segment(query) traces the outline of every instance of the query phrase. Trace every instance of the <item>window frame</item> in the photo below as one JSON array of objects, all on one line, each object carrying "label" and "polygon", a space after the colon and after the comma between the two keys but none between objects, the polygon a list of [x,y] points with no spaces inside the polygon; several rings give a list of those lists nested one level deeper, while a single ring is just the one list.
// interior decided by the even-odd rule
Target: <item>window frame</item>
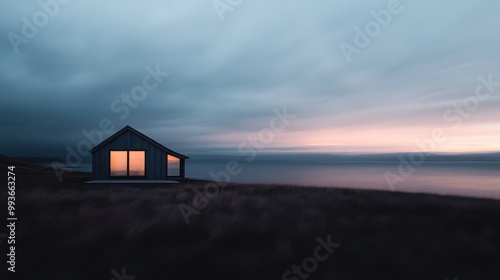
[{"label": "window frame", "polygon": [[[178,178],[182,177],[182,160],[181,158],[171,154],[167,153],[166,160],[167,165],[166,172],[167,178]],[[168,157],[170,156],[176,158],[178,161],[178,175],[169,175],[169,164]]]},{"label": "window frame", "polygon": [[[109,153],[109,159],[108,170],[109,178],[118,179],[145,179],[147,174],[147,165],[146,154],[147,154],[146,150],[132,149],[128,150],[110,150]],[[127,165],[127,175],[125,176],[117,176],[111,175],[111,153],[113,152],[127,152],[127,161],[126,159]],[[144,152],[144,175],[142,176],[131,176],[130,173],[130,152]]]}]

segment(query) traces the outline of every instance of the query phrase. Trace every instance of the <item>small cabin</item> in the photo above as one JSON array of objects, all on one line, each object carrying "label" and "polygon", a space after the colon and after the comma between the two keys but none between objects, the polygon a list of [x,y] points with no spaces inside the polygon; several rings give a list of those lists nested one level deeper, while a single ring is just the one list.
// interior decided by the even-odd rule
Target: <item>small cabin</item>
[{"label": "small cabin", "polygon": [[99,144],[89,151],[92,155],[92,172],[94,180],[122,180],[126,179],[139,180],[173,180],[185,177],[185,160],[190,158],[189,157],[173,151],[160,144],[147,136],[129,126],[128,125]]}]

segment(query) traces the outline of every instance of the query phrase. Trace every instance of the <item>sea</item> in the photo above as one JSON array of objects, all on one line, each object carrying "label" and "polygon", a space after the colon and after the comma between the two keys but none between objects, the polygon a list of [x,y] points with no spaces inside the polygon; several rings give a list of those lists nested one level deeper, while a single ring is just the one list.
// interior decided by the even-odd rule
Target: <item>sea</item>
[{"label": "sea", "polygon": [[[270,155],[253,158],[248,158],[236,156],[193,156],[186,162],[186,177],[194,179],[226,181],[238,183],[288,185],[310,187],[325,187],[378,190],[447,195],[500,199],[500,153],[487,155],[449,156],[433,155],[423,159],[412,161],[408,155],[400,154],[395,154],[383,156],[356,156],[304,155],[282,156]],[[92,169],[90,164],[82,164],[78,170],[88,172]]]}]

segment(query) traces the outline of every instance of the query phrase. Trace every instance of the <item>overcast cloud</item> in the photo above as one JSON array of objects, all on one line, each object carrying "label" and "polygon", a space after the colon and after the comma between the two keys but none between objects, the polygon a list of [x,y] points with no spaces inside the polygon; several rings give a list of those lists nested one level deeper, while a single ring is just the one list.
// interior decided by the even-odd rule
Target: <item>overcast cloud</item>
[{"label": "overcast cloud", "polygon": [[[414,139],[429,137],[431,128],[450,125],[443,121],[443,113],[475,92],[479,76],[493,75],[494,81],[500,81],[500,1],[401,1],[402,9],[368,46],[352,56],[349,64],[339,46],[343,42],[354,45],[355,27],[363,28],[372,18],[370,12],[385,9],[390,1],[277,1],[245,0],[220,19],[211,0],[185,1],[115,1],[73,0],[64,6],[25,44],[19,44],[17,55],[8,35],[10,31],[22,37],[23,16],[32,22],[34,14],[41,9],[37,1],[3,0],[0,11],[0,74],[1,95],[0,112],[0,154],[19,155],[63,156],[67,145],[74,146],[84,138],[81,131],[95,129],[103,118],[111,119],[117,130],[128,124],[173,149],[187,154],[213,150],[237,151],[238,144],[268,125],[275,109],[287,106],[289,112],[298,115],[283,132],[276,135],[268,151],[388,152],[410,150]],[[485,151],[500,150],[500,87],[491,98],[481,103],[479,109],[463,122],[462,127],[449,135],[450,139],[441,151]],[[123,119],[111,109],[112,102],[142,83],[148,66],[154,69],[157,65],[170,75]]]}]

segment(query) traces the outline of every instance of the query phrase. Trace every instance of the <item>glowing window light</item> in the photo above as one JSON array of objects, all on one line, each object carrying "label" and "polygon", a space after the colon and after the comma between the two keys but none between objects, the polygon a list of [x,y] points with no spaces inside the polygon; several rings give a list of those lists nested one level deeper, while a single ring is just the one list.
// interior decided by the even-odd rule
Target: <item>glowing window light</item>
[{"label": "glowing window light", "polygon": [[110,158],[110,175],[113,176],[127,176],[127,152],[125,151],[111,151]]},{"label": "glowing window light", "polygon": [[145,151],[130,151],[129,154],[129,176],[145,176]]},{"label": "glowing window light", "polygon": [[126,176],[134,177],[138,177],[145,176],[145,151],[110,151],[110,176],[115,177],[128,177]]},{"label": "glowing window light", "polygon": [[180,176],[180,159],[174,156],[168,155],[167,156],[167,176]]}]

